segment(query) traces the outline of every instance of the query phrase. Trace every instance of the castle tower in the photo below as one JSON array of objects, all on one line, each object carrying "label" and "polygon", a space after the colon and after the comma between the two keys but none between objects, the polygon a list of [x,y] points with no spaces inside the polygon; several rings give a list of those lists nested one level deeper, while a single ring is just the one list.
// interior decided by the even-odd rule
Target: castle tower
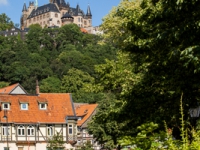
[{"label": "castle tower", "polygon": [[73,23],[74,19],[67,11],[66,15],[65,13],[61,19],[62,21],[62,25],[70,24]]},{"label": "castle tower", "polygon": [[22,31],[27,25],[26,24],[27,14],[28,16],[27,11],[26,3],[24,3],[22,10],[22,15],[20,21]]},{"label": "castle tower", "polygon": [[86,14],[87,18],[91,19],[92,17],[92,15],[89,4],[88,3],[87,13]]}]

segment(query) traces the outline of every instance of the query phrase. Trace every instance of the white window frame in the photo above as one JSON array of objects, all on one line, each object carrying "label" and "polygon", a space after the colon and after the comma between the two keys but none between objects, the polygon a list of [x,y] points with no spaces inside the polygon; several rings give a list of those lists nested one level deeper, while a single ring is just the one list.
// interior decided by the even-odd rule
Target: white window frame
[{"label": "white window frame", "polygon": [[2,128],[2,134],[3,136],[7,136],[8,135],[9,137],[10,133],[10,126],[8,125],[3,125]]},{"label": "white window frame", "polygon": [[[2,110],[10,110],[10,103],[2,103]],[[9,107],[5,108],[5,106],[6,105]]]},{"label": "white window frame", "polygon": [[73,135],[73,124],[68,124],[68,133],[69,135]]},{"label": "white window frame", "polygon": [[[28,110],[28,103],[22,103],[20,104],[21,110]],[[26,105],[26,108],[23,108],[23,105]]]},{"label": "white window frame", "polygon": [[53,130],[53,126],[52,125],[48,125],[47,128],[47,136],[53,136],[54,134]]},{"label": "white window frame", "polygon": [[35,128],[32,126],[28,126],[27,129],[27,136],[34,136],[35,134]]},{"label": "white window frame", "polygon": [[[39,103],[39,109],[42,110],[47,110],[47,104],[45,103]],[[43,105],[46,107],[42,108],[42,106]]]},{"label": "white window frame", "polygon": [[[20,136],[25,136],[25,128],[22,124],[21,126],[18,126],[17,131],[17,135]],[[20,134],[19,132],[20,130]]]}]

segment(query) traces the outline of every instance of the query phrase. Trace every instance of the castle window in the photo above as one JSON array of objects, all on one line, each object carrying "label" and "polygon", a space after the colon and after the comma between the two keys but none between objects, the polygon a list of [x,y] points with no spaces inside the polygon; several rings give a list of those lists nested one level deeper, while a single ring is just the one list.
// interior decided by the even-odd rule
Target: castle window
[{"label": "castle window", "polygon": [[58,14],[56,12],[55,17],[58,18]]},{"label": "castle window", "polygon": [[37,17],[37,21],[39,21],[39,17]]},{"label": "castle window", "polygon": [[45,15],[43,15],[43,20],[45,17]]},{"label": "castle window", "polygon": [[60,21],[58,19],[57,24],[60,24]]},{"label": "castle window", "polygon": [[42,20],[42,14],[40,17],[40,20]]},{"label": "castle window", "polygon": [[82,18],[81,17],[81,22],[83,22]]},{"label": "castle window", "polygon": [[78,18],[78,22],[80,22],[80,18]]},{"label": "castle window", "polygon": [[87,21],[84,21],[84,25],[87,25]]},{"label": "castle window", "polygon": [[33,21],[36,21],[36,18],[34,17]]}]

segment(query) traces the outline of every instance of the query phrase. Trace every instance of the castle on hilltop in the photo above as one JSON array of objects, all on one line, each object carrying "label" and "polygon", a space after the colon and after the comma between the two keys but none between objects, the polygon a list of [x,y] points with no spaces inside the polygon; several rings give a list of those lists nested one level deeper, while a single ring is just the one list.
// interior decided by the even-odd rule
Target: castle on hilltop
[{"label": "castle on hilltop", "polygon": [[68,1],[66,4],[65,0],[49,0],[48,4],[42,6],[38,6],[38,4],[37,0],[34,1],[36,2],[29,2],[29,6],[27,8],[26,3],[24,3],[22,11],[22,15],[20,21],[21,25],[21,29],[28,28],[30,25],[35,24],[39,24],[42,28],[47,27],[51,27],[53,26],[60,27],[66,24],[74,23],[78,25],[79,27],[84,28],[87,30],[91,28],[92,26],[92,14],[90,8],[88,4],[86,15],[84,12],[80,7],[78,3],[76,7],[77,8],[70,7],[70,5]]}]

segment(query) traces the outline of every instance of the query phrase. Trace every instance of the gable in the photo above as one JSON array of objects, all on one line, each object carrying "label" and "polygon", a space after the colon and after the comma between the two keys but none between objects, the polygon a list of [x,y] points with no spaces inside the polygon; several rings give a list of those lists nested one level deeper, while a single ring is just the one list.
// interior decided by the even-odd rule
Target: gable
[{"label": "gable", "polygon": [[28,94],[21,88],[23,87],[20,87],[19,85],[13,89],[10,93],[11,94]]}]

